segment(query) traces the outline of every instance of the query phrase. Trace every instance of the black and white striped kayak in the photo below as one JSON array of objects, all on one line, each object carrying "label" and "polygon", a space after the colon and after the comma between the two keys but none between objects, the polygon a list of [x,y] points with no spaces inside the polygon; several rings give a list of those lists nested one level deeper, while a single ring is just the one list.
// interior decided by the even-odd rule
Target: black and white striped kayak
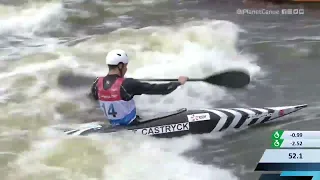
[{"label": "black and white striped kayak", "polygon": [[85,127],[77,129],[67,130],[64,132],[69,135],[86,135],[94,133],[112,133],[125,130],[128,131],[143,135],[149,135],[159,137],[176,137],[191,134],[200,134],[223,131],[229,129],[237,129],[258,124],[262,124],[287,115],[307,107],[307,103],[302,105],[272,107],[256,108],[222,108],[210,109],[192,110],[182,109],[175,111],[148,118],[143,120],[139,120],[139,124],[134,126],[126,127],[110,127],[109,125],[97,124],[86,125]]}]

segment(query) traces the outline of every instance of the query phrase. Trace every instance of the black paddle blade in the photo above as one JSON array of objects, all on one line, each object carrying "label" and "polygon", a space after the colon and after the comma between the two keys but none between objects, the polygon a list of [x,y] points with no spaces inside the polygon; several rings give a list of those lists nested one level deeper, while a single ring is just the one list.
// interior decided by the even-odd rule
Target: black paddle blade
[{"label": "black paddle blade", "polygon": [[71,72],[65,72],[60,74],[57,80],[58,85],[63,87],[66,88],[90,88],[90,86],[94,83],[95,79],[95,77],[89,77],[82,75],[77,75]]},{"label": "black paddle blade", "polygon": [[246,73],[242,71],[228,71],[223,73],[212,75],[203,80],[208,83],[226,87],[229,88],[243,88],[249,84],[250,82],[250,76]]}]

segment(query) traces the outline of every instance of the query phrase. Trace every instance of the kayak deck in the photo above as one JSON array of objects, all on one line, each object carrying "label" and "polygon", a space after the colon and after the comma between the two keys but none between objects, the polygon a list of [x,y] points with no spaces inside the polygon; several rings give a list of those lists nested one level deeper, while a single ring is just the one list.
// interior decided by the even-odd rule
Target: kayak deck
[{"label": "kayak deck", "polygon": [[144,135],[150,135],[158,137],[176,137],[191,134],[200,134],[214,132],[220,132],[229,129],[237,129],[254,125],[266,123],[273,120],[293,113],[307,107],[307,103],[302,105],[254,108],[221,108],[207,109],[193,110],[181,109],[171,112],[164,113],[139,120],[137,125],[126,127],[121,126],[113,128],[105,124],[94,124],[82,128],[65,131],[66,134],[71,135],[88,135],[94,133],[111,133],[125,130]]}]

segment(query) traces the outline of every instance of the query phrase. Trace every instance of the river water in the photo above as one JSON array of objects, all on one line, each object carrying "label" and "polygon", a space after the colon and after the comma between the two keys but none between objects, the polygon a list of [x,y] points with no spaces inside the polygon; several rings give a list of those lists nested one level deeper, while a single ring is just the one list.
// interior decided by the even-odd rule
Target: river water
[{"label": "river water", "polygon": [[[68,179],[87,180],[135,180],[139,179],[168,180],[205,180],[220,179],[227,180],[258,179],[259,173],[252,172],[264,149],[270,147],[270,137],[272,130],[279,128],[291,129],[316,130],[319,124],[318,119],[320,81],[318,77],[319,58],[319,13],[304,6],[304,15],[237,15],[237,8],[254,8],[239,1],[225,1],[221,2],[184,0],[138,0],[126,1],[78,0],[55,1],[33,0],[26,1],[18,0],[2,1],[0,8],[0,80],[0,176],[7,180],[64,180]],[[102,75],[108,72],[104,64],[104,56],[112,48],[120,48],[127,51],[132,60],[129,66],[128,76],[137,77],[177,77],[182,74],[191,77],[202,77],[224,69],[240,67],[249,71],[253,81],[247,90],[232,91],[202,83],[189,83],[167,96],[147,96],[135,97],[140,111],[156,113],[181,108],[244,107],[256,107],[290,105],[307,103],[310,107],[279,122],[236,132],[186,137],[162,140],[129,134],[82,137],[66,137],[48,127],[55,125],[86,122],[101,118],[101,114],[86,97],[87,90],[79,89],[68,90],[60,88],[56,81],[60,72],[71,71],[82,74]],[[279,10],[284,6],[267,6],[274,11]]]}]

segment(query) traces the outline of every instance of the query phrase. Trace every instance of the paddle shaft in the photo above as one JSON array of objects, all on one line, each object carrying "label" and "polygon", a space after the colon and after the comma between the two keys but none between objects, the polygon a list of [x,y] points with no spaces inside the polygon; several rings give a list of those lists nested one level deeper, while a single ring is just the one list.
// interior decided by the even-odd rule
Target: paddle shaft
[{"label": "paddle shaft", "polygon": [[[178,79],[139,79],[137,80],[144,81],[164,81],[173,82],[178,81]],[[196,79],[192,78],[194,79],[189,79],[186,81],[205,81],[205,79]]]}]

